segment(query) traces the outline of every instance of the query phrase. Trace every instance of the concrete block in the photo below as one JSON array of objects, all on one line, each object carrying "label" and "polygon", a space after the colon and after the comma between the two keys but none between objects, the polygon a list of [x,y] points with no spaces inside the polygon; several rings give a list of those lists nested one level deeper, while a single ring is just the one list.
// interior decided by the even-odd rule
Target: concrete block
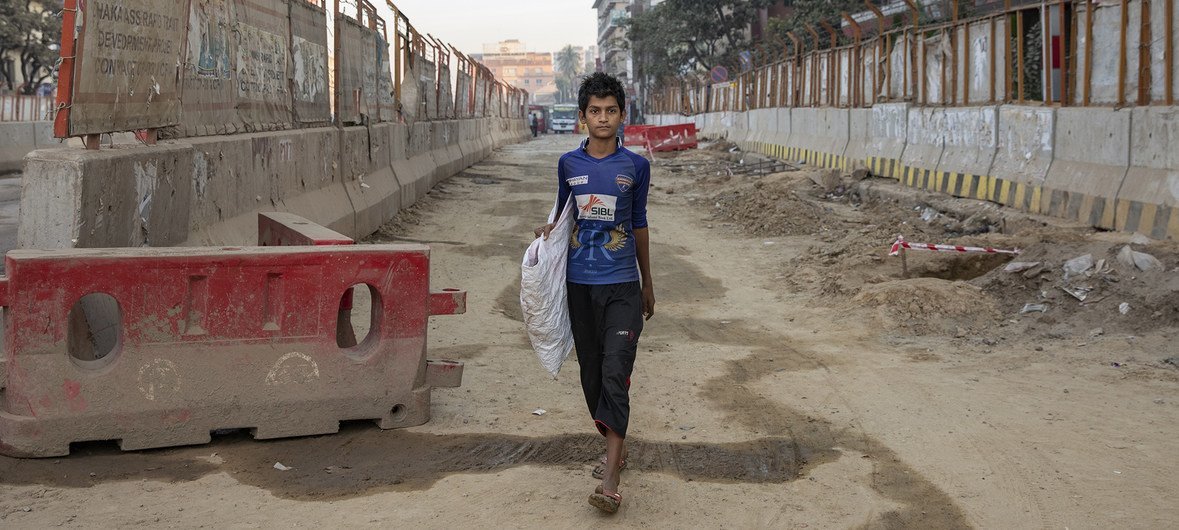
[{"label": "concrete block", "polygon": [[1179,149],[1179,110],[1175,107],[1139,107],[1132,110],[1129,157],[1129,167],[1117,197],[1115,219],[1117,230],[1141,233],[1157,239],[1179,239]]},{"label": "concrete block", "polygon": [[870,127],[867,144],[864,150],[865,159],[873,175],[901,179],[902,159],[907,141],[910,107],[909,103],[886,103],[874,105],[871,110]]},{"label": "concrete block", "polygon": [[[1008,105],[999,107],[997,152],[989,173],[994,177],[1017,183],[1024,187],[1034,189],[1043,186],[1053,159],[1054,133],[1056,126],[1056,110],[1051,108]],[[1005,204],[1030,210],[1039,211],[1026,193],[1024,199]]]},{"label": "concrete block", "polygon": [[903,168],[900,181],[907,186],[929,189],[935,187],[931,182],[936,175],[936,168],[940,162],[945,140],[939,117],[940,108],[909,108],[906,143],[901,161]]},{"label": "concrete block", "polygon": [[0,174],[4,173],[21,171],[25,156],[36,148],[35,122],[5,122],[0,124]]},{"label": "concrete block", "polygon": [[844,154],[848,170],[861,169],[867,169],[868,152],[867,148],[870,138],[872,115],[872,109],[849,109],[849,133],[847,147]]},{"label": "concrete block", "polygon": [[793,108],[791,112],[791,130],[788,146],[801,152],[791,154],[790,158],[800,158],[811,165],[832,168],[841,168],[845,165],[843,156],[847,147],[849,136],[850,113],[845,109],[807,108]]},{"label": "concrete block", "polygon": [[725,116],[728,140],[735,143],[744,150],[747,150],[747,140],[749,132],[749,120],[747,114],[742,112],[729,112]]},{"label": "concrete block", "polygon": [[953,174],[988,176],[995,156],[997,143],[997,105],[976,107],[944,108],[934,114],[937,119],[937,125],[944,139],[943,152],[937,167],[938,172],[942,174]]},{"label": "concrete block", "polygon": [[1113,229],[1115,225],[1114,201],[1125,177],[1130,160],[1130,132],[1131,112],[1103,108],[1062,108],[1056,110],[1053,159],[1039,199],[1040,213],[1086,222],[1098,227]]},{"label": "concrete block", "polygon": [[775,122],[775,131],[770,137],[769,142],[772,146],[773,150],[773,154],[776,158],[785,159],[785,153],[786,149],[789,145],[790,136],[792,129],[791,113],[789,108],[777,108],[772,110],[772,118]]},{"label": "concrete block", "polygon": [[387,166],[365,176],[363,180],[344,183],[343,188],[354,212],[354,226],[351,237],[361,238],[373,233],[400,211],[402,189],[391,166]]},{"label": "concrete block", "polygon": [[34,122],[34,141],[37,148],[47,148],[64,147],[64,142],[54,136],[54,126],[52,121],[38,121]]},{"label": "concrete block", "polygon": [[28,155],[23,181],[17,247],[46,249],[114,247],[167,246],[180,244],[188,237],[193,156],[189,145],[162,145],[132,149],[108,149],[92,151],[71,149],[48,149],[34,151]]},{"label": "concrete block", "polygon": [[[250,221],[257,212],[281,210],[285,201],[347,179],[354,180],[364,176],[355,166],[368,166],[367,134],[362,127],[352,127],[346,137],[363,144],[351,148],[346,167],[340,158],[341,131],[333,126],[298,130],[195,138],[185,141],[194,150],[190,181],[193,190],[191,207],[190,229],[202,244],[248,244],[251,239]],[[205,240],[209,233],[203,229],[240,217],[242,221],[231,223],[233,230],[222,227],[217,230],[217,238]],[[323,217],[310,216],[308,212],[293,211],[322,224],[328,224]]]}]

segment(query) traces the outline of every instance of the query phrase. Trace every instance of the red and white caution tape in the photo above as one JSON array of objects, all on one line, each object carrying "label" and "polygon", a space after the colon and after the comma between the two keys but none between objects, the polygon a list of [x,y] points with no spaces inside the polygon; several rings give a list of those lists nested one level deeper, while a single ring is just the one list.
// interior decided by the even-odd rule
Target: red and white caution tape
[{"label": "red and white caution tape", "polygon": [[902,236],[898,236],[897,240],[892,244],[889,255],[894,256],[899,255],[902,249],[968,253],[976,253],[1007,254],[1018,255],[1021,251],[1018,249],[1011,250],[997,249],[989,247],[977,247],[937,244],[915,243],[906,242]]}]

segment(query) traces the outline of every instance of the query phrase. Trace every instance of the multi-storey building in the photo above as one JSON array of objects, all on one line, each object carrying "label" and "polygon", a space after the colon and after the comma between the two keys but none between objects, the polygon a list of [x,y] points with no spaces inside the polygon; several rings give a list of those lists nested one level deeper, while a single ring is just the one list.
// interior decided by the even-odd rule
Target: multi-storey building
[{"label": "multi-storey building", "polygon": [[492,71],[496,77],[513,86],[528,91],[531,104],[551,104],[555,102],[557,89],[555,79],[552,53],[529,52],[523,42],[514,39],[484,45],[484,52],[478,60]]}]

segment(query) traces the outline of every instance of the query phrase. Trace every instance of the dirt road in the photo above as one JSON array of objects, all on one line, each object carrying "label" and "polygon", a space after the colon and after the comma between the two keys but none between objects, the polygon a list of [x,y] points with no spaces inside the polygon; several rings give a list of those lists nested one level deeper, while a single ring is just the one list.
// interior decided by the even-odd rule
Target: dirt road
[{"label": "dirt road", "polygon": [[[1020,245],[1043,263],[1044,277],[1003,273],[1003,260],[979,263],[971,258],[911,255],[915,279],[901,280],[899,262],[884,256],[892,234],[946,235],[907,205],[866,204],[815,191],[802,173],[763,177],[727,176],[721,150],[660,159],[653,175],[650,210],[657,309],[643,333],[632,386],[631,463],[623,478],[624,508],[608,520],[585,502],[595,483],[588,474],[601,448],[580,396],[573,359],[555,382],[540,367],[523,334],[518,299],[519,258],[553,201],[555,160],[576,138],[552,136],[508,148],[444,184],[370,241],[419,241],[433,244],[433,286],[469,289],[468,314],[431,320],[430,356],[466,361],[462,388],[435,391],[432,423],[407,430],[381,431],[367,421],[345,424],[338,435],[265,442],[234,432],[200,447],[125,453],[103,444],[77,446],[69,459],[0,461],[0,525],[21,528],[61,526],[108,527],[138,525],[189,527],[372,526],[582,528],[600,524],[660,528],[1162,528],[1178,521],[1179,371],[1165,360],[1175,356],[1177,255],[1174,245],[1149,244],[1166,269],[1104,281],[1107,296],[1129,296],[1136,310],[1119,321],[1116,299],[1081,308],[1050,287],[1060,254],[1088,249],[1097,256],[1122,244],[1115,236],[1040,227],[1017,236],[974,234],[985,243]],[[1050,312],[1020,316],[1019,305],[1048,299]]]}]

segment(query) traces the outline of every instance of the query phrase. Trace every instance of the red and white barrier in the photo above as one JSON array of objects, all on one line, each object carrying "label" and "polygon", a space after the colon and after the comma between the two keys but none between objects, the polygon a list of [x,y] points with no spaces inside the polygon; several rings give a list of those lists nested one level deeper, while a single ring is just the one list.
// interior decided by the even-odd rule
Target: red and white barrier
[{"label": "red and white barrier", "polygon": [[902,249],[935,251],[940,252],[975,253],[1004,254],[1018,255],[1021,251],[1018,249],[1009,250],[986,247],[978,247],[940,244],[912,243],[905,241],[903,236],[898,236],[897,240],[892,245],[889,254],[891,256],[897,256],[901,254]]}]

